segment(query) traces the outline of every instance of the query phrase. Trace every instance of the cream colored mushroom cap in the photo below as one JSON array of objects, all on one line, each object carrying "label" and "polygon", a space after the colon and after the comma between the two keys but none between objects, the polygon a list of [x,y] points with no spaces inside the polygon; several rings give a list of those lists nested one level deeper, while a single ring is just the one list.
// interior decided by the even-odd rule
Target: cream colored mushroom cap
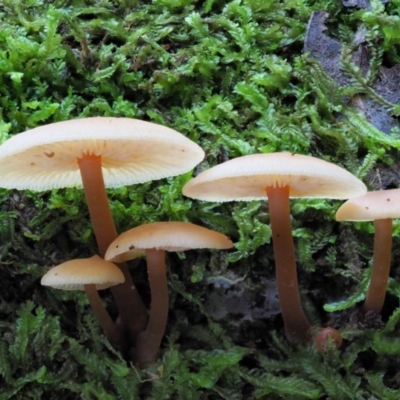
[{"label": "cream colored mushroom cap", "polygon": [[45,190],[66,187],[83,187],[77,160],[85,154],[101,155],[103,176],[106,187],[119,187],[182,174],[194,168],[204,157],[204,151],[196,144],[175,130],[156,124],[135,119],[107,117],[93,117],[54,123],[32,129],[13,136],[0,146],[0,187],[20,189]]},{"label": "cream colored mushroom cap", "polygon": [[345,202],[337,211],[335,216],[337,221],[371,221],[379,219],[400,218],[400,189],[391,189],[385,190],[371,192],[367,192],[365,195],[353,198]]},{"label": "cream colored mushroom cap", "polygon": [[131,229],[118,236],[110,245],[105,255],[105,259],[107,260],[120,262],[118,257],[134,250],[154,249],[170,251],[183,251],[191,249],[211,248],[218,249],[227,249],[233,246],[232,241],[226,236],[220,233],[194,224],[183,222],[172,221],[170,222],[159,222],[142,225]]},{"label": "cream colored mushroom cap", "polygon": [[255,200],[266,199],[266,187],[280,187],[289,186],[289,196],[295,198],[305,197],[312,198],[321,198],[344,199],[364,194],[367,190],[363,182],[341,167],[318,158],[304,155],[285,152],[264,154],[254,154],[236,158],[213,167],[201,173],[183,187],[183,195],[201,200],[221,202],[228,201]]},{"label": "cream colored mushroom cap", "polygon": [[120,269],[114,264],[95,255],[90,258],[71,260],[52,268],[42,277],[41,282],[42,285],[64,290],[84,290],[84,285],[95,284],[97,290],[101,290],[123,283],[125,279]]}]

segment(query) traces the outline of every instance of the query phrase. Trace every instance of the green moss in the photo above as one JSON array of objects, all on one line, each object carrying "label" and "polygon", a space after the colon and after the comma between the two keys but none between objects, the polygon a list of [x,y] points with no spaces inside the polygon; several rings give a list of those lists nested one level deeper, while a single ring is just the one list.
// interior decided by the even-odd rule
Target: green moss
[{"label": "green moss", "polygon": [[[38,284],[44,269],[71,258],[88,256],[96,251],[82,191],[72,189],[41,193],[0,190],[0,268],[2,274],[0,312],[0,399],[20,398],[101,399],[147,398],[152,399],[272,399],[367,398],[396,399],[400,397],[397,372],[400,362],[400,346],[398,342],[400,253],[398,249],[399,224],[395,224],[394,268],[382,321],[359,318],[353,306],[365,296],[372,241],[372,224],[338,224],[333,221],[338,202],[319,200],[295,200],[291,206],[302,290],[309,317],[321,325],[334,324],[345,337],[345,350],[319,355],[312,346],[294,349],[286,343],[280,318],[276,313],[257,315],[270,294],[264,286],[274,277],[268,210],[263,202],[216,204],[196,202],[183,197],[180,190],[193,174],[189,173],[179,177],[108,191],[118,230],[157,220],[180,220],[200,223],[230,235],[236,248],[228,254],[201,252],[169,257],[171,297],[170,318],[161,361],[145,371],[137,371],[123,361],[102,336],[83,295],[46,290]],[[21,131],[56,121],[97,115],[141,118],[170,126],[200,144],[208,154],[199,171],[234,157],[259,152],[288,151],[314,155],[343,166],[367,182],[370,188],[398,186],[392,175],[397,166],[399,135],[395,127],[389,135],[374,127],[352,100],[365,95],[393,116],[399,116],[399,105],[393,104],[375,88],[381,65],[389,68],[399,63],[399,0],[385,4],[372,0],[370,9],[344,8],[338,1],[192,0],[119,1],[61,0],[52,1],[3,1],[0,7],[0,142]],[[345,86],[328,74],[321,63],[302,52],[311,12],[323,9],[331,14],[324,34],[336,39],[342,47],[340,69],[349,77]],[[225,303],[225,317],[218,320],[212,317],[211,294],[222,287],[230,299],[244,298],[244,316]],[[366,73],[353,60],[355,45],[353,40],[356,31],[362,32],[369,59]],[[132,263],[132,271],[146,302],[150,299],[142,261]],[[105,294],[111,312],[115,318],[113,304]]]}]

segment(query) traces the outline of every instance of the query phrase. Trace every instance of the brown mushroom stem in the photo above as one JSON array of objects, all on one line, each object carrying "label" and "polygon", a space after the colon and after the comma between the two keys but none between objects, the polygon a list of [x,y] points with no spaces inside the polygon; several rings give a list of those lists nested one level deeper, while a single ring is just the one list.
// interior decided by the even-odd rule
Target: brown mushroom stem
[{"label": "brown mushroom stem", "polygon": [[125,341],[123,336],[114,323],[103,304],[96,288],[96,285],[92,284],[84,285],[84,289],[94,314],[98,320],[100,325],[111,344],[120,349],[122,351],[125,347]]},{"label": "brown mushroom stem", "polygon": [[276,277],[278,294],[282,316],[284,321],[286,336],[291,342],[298,343],[303,343],[310,339],[310,330],[311,326],[304,313],[301,304],[297,278],[295,255],[295,251],[292,234],[292,229],[290,219],[290,211],[289,186],[283,187],[267,187],[266,190],[268,198],[270,218],[271,225],[276,268]]},{"label": "brown mushroom stem", "polygon": [[384,303],[389,275],[391,261],[392,239],[392,218],[380,219],[374,221],[375,231],[373,258],[373,264],[369,288],[367,294],[363,307],[364,312],[372,311],[373,312],[380,313]]},{"label": "brown mushroom stem", "polygon": [[168,316],[168,290],[165,257],[165,250],[146,249],[146,259],[151,295],[151,306],[148,325],[145,331],[139,334],[136,353],[134,361],[142,368],[156,361],[161,342],[165,332]]},{"label": "brown mushroom stem", "polygon": [[[85,155],[81,158],[77,158],[79,166],[88,207],[97,243],[99,248],[100,256],[103,257],[108,247],[117,236],[117,232],[111,212],[105,188],[101,165],[101,156],[89,155]],[[120,315],[122,323],[129,332],[130,345],[133,346],[139,333],[145,329],[148,317],[147,311],[130,275],[128,267],[126,263],[117,264],[123,273],[125,278],[124,283],[111,288],[112,293],[116,302]]]}]

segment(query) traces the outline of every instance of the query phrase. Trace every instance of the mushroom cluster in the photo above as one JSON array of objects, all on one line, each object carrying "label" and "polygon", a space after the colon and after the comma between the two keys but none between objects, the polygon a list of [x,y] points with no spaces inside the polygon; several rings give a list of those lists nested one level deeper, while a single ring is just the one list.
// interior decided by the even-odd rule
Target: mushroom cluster
[{"label": "mushroom cluster", "polygon": [[[103,258],[109,244],[117,237],[117,232],[108,202],[106,188],[114,188],[182,174],[194,168],[204,157],[204,152],[198,145],[172,129],[152,123],[128,118],[94,117],[55,123],[28,130],[12,137],[0,146],[0,187],[12,189],[28,189],[40,191],[68,187],[83,187],[99,251],[99,255]],[[124,282],[111,288],[129,346],[136,341],[137,336],[147,325],[148,314],[125,263],[117,264],[124,276]]]},{"label": "mushroom cluster", "polygon": [[[156,361],[168,318],[168,291],[166,267],[166,252],[196,249],[230,249],[234,244],[225,235],[191,223],[170,221],[140,225],[118,235],[108,202],[106,188],[130,185],[181,174],[193,169],[204,157],[204,152],[198,145],[174,130],[148,122],[126,118],[94,117],[50,124],[15,135],[0,146],[0,187],[18,189],[46,190],[65,187],[83,187],[99,253],[91,258],[71,260],[49,270],[42,278],[43,285],[66,290],[84,290],[94,313],[109,341],[138,366],[144,367]],[[400,217],[400,189],[367,193],[364,183],[343,168],[315,157],[283,152],[267,154],[256,154],[235,158],[200,173],[183,187],[183,195],[194,199],[218,202],[235,201],[268,200],[278,294],[286,336],[292,343],[304,343],[310,340],[315,331],[315,346],[322,352],[331,346],[340,347],[342,343],[340,332],[332,328],[313,328],[302,308],[297,276],[295,250],[292,232],[290,209],[290,198],[305,198],[350,199],[339,208],[336,215],[337,221],[375,221],[374,260],[369,288],[363,308],[365,312],[380,312],[383,305],[390,268],[392,237],[392,219]],[[126,262],[143,254],[146,258],[147,269],[151,295],[151,306],[148,312],[136,288]],[[118,310],[122,326],[117,326],[109,315],[98,294],[98,290],[111,288]]]}]

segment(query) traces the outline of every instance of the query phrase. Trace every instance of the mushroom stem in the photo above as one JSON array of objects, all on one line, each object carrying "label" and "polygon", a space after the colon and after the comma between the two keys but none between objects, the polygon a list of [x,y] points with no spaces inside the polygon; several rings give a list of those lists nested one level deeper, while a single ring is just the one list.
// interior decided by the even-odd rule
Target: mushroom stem
[{"label": "mushroom stem", "polygon": [[268,198],[270,218],[271,225],[276,268],[276,274],[277,288],[282,316],[284,321],[286,336],[291,342],[298,343],[303,343],[310,339],[310,330],[311,326],[304,313],[301,304],[297,278],[295,255],[295,251],[292,234],[292,229],[290,219],[290,210],[289,189],[288,185],[283,187],[267,187],[266,190]]},{"label": "mushroom stem", "polygon": [[[100,256],[103,257],[110,243],[117,237],[117,233],[116,229],[109,205],[104,183],[101,165],[101,156],[91,155],[85,155],[78,159],[78,163],[81,175],[86,198],[95,236],[99,249]],[[129,333],[130,345],[134,345],[138,334],[145,329],[148,317],[147,311],[135,286],[126,263],[117,264],[123,273],[125,278],[125,282],[117,286],[111,288],[112,293],[116,302],[120,315],[122,323],[126,328]]]},{"label": "mushroom stem", "polygon": [[369,288],[367,294],[363,307],[365,313],[370,311],[380,313],[384,303],[386,292],[387,284],[389,276],[391,260],[392,240],[392,221],[391,217],[386,219],[379,219],[374,221],[375,231],[373,258],[373,264]]},{"label": "mushroom stem", "polygon": [[96,288],[96,285],[92,284],[87,284],[89,285],[84,285],[84,289],[94,314],[98,320],[104,332],[111,344],[123,351],[126,344],[123,336],[114,323],[103,304]]},{"label": "mushroom stem", "polygon": [[165,250],[146,249],[146,259],[151,295],[151,307],[149,317],[148,325],[145,331],[139,334],[136,353],[134,361],[142,368],[156,361],[161,342],[165,332],[168,316],[168,290],[165,257]]}]

